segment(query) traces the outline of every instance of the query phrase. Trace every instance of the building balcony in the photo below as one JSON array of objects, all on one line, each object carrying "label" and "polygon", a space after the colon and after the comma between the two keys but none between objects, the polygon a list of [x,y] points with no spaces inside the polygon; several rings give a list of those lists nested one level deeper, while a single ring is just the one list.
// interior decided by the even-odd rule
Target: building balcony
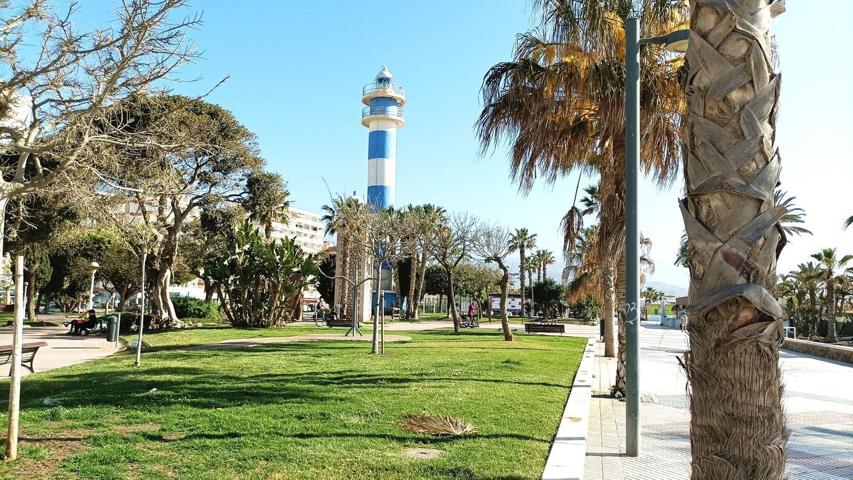
[{"label": "building balcony", "polygon": [[373,107],[365,107],[362,111],[362,124],[367,127],[369,126],[371,120],[380,119],[388,119],[396,121],[399,127],[403,126],[405,122],[403,106],[375,106]]},{"label": "building balcony", "polygon": [[363,88],[363,93],[362,102],[368,106],[371,99],[379,97],[395,98],[400,104],[405,103],[405,89],[402,87],[396,87],[388,83],[378,83],[374,82],[366,85]]}]

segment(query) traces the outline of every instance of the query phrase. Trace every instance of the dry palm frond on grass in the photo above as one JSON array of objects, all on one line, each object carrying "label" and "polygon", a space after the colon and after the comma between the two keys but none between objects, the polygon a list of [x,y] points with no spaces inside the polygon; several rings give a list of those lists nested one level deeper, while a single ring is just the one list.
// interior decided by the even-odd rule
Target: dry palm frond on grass
[{"label": "dry palm frond on grass", "polygon": [[447,416],[424,414],[404,413],[404,420],[400,423],[401,427],[410,432],[427,434],[437,436],[451,436],[456,437],[470,435],[477,433],[476,428],[471,424],[459,419],[453,417]]}]

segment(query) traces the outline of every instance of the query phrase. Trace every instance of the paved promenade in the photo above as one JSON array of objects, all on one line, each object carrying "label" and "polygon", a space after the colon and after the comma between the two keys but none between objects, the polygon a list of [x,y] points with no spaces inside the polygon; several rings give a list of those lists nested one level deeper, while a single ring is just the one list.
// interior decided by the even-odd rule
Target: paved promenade
[{"label": "paved promenade", "polygon": [[[107,342],[104,335],[78,336],[65,335],[69,328],[63,327],[28,327],[24,326],[24,342],[45,341],[48,345],[39,349],[34,362],[34,368],[36,372],[40,372],[50,370],[80,363],[110,355],[116,351],[114,343]],[[12,345],[12,327],[2,327],[0,331],[0,345]],[[5,365],[0,367],[0,375],[8,376],[10,367]],[[24,375],[30,375],[29,369],[23,368]]]},{"label": "paved promenade", "polygon": [[[615,360],[596,356],[596,372],[590,416],[590,426],[585,475],[586,480],[604,479],[613,480],[629,479],[680,480],[689,478],[690,468],[689,422],[690,416],[685,388],[686,378],[676,360],[687,347],[687,335],[677,330],[662,328],[654,323],[641,326],[641,387],[642,457],[624,457],[625,403],[606,397],[615,377]],[[806,480],[853,480],[853,457],[850,453],[853,445],[853,366],[805,355],[782,351],[781,358],[785,388],[784,403],[791,435],[788,445],[787,471],[791,479]]]}]

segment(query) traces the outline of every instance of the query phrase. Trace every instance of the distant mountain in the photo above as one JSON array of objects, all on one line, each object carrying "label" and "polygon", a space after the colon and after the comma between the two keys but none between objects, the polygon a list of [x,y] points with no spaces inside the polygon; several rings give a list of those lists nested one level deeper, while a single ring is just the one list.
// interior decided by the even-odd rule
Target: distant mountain
[{"label": "distant mountain", "polygon": [[662,291],[667,295],[679,297],[687,296],[688,291],[687,288],[672,285],[661,282],[654,281],[646,282],[646,286]]}]

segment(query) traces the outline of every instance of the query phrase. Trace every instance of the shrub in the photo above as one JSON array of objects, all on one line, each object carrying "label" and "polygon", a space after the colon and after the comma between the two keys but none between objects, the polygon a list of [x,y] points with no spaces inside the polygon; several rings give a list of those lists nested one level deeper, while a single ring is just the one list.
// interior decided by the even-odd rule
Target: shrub
[{"label": "shrub", "polygon": [[315,256],[305,253],[296,243],[294,239],[288,238],[267,242],[251,224],[247,221],[237,228],[229,242],[229,256],[223,261],[219,261],[205,267],[213,279],[222,285],[220,290],[222,311],[228,322],[235,326],[263,327],[280,326],[293,317],[301,307],[300,292],[319,274]]},{"label": "shrub", "polygon": [[182,319],[189,318],[196,318],[214,321],[220,320],[218,306],[213,303],[208,303],[202,300],[190,297],[173,297],[172,300],[177,316]]}]

